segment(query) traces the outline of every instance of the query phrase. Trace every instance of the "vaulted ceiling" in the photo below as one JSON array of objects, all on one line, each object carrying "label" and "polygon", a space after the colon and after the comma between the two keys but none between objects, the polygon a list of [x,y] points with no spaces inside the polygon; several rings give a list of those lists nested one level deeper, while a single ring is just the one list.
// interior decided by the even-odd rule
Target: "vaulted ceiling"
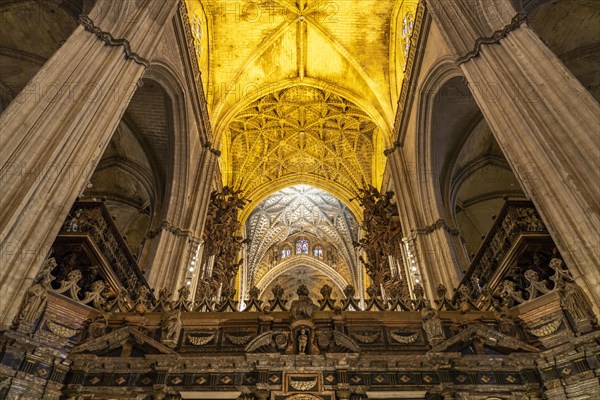
[{"label": "vaulted ceiling", "polygon": [[[260,285],[260,281],[267,272],[282,266],[290,277],[294,274],[293,267],[312,266],[324,273],[330,275],[330,286],[337,286],[331,282],[356,283],[359,275],[353,243],[358,238],[358,222],[348,208],[338,199],[326,192],[306,185],[299,185],[281,190],[270,196],[256,207],[246,222],[245,235],[252,240],[247,249],[247,274],[245,278],[252,285]],[[308,263],[305,259],[297,265],[289,265],[282,263],[271,263],[269,257],[273,248],[298,235],[308,238],[311,250],[308,255],[312,255],[313,246],[317,243],[335,252],[339,257],[339,261],[331,263],[336,272],[328,270],[327,260],[316,263]],[[298,257],[292,249],[292,258]],[[306,268],[298,268],[298,273]]]},{"label": "vaulted ceiling", "polygon": [[284,187],[294,183],[322,181],[322,185],[344,198],[350,198],[367,183],[373,183],[374,167],[372,161],[375,157],[376,147],[377,127],[362,110],[350,101],[336,94],[307,86],[295,86],[265,96],[247,106],[231,121],[228,132],[231,142],[229,151],[224,154],[231,169],[224,171],[228,180],[246,196],[252,198],[254,194],[267,193],[277,187]]},{"label": "vaulted ceiling", "polygon": [[[245,196],[256,204],[275,190],[294,184],[312,184],[343,197],[351,196],[366,184],[380,186],[385,162],[382,152],[390,137],[406,54],[405,40],[409,32],[417,0],[346,0],[339,2],[326,2],[315,0],[249,0],[212,2],[201,0],[187,0],[188,13],[196,43],[196,51],[214,133],[214,140],[223,152],[221,167],[224,183],[242,189]],[[406,18],[406,29],[402,31],[402,21]],[[267,184],[272,188],[270,192],[264,190]]]}]

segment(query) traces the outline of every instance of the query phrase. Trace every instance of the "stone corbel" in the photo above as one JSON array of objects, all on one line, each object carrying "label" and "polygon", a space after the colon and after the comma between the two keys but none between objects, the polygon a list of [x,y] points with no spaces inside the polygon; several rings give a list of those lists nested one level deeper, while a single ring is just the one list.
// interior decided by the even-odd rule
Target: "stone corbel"
[{"label": "stone corbel", "polygon": [[103,31],[98,27],[94,23],[87,15],[79,15],[79,22],[84,28],[86,30],[92,33],[108,46],[119,47],[123,47],[124,54],[126,59],[130,59],[139,64],[148,67],[150,63],[148,60],[131,50],[131,46],[128,40],[124,39],[116,39],[108,32]]}]

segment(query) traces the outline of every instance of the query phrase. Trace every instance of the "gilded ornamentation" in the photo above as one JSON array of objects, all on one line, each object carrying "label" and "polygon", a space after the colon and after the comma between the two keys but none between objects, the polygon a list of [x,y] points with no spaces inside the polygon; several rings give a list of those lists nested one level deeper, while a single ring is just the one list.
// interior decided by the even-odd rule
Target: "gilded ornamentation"
[{"label": "gilded ornamentation", "polygon": [[[248,241],[237,235],[241,226],[238,220],[238,213],[245,205],[247,201],[240,196],[240,191],[224,186],[221,192],[215,191],[211,193],[209,206],[205,228],[205,235],[203,264],[207,265],[209,258],[214,257],[212,268],[205,273],[204,283],[210,285],[210,292],[214,293],[220,288],[224,291],[228,290],[242,262],[238,257],[242,247]],[[198,297],[206,296],[201,284],[196,290]]]},{"label": "gilded ornamentation", "polygon": [[391,191],[382,194],[374,187],[370,185],[366,188],[357,190],[359,194],[356,198],[364,210],[363,226],[362,227],[365,232],[364,237],[355,245],[363,250],[366,255],[366,259],[361,255],[359,258],[366,269],[373,282],[373,286],[378,287],[391,278],[391,274],[388,257],[394,252],[393,247],[396,243],[394,239],[401,233],[401,229],[392,223],[392,218],[397,212],[396,206],[391,201],[394,195]]},{"label": "gilded ornamentation", "polygon": [[393,339],[399,343],[404,344],[408,344],[413,343],[417,340],[419,336],[418,333],[411,334],[409,335],[404,335],[396,332],[390,331],[390,335]]},{"label": "gilded ornamentation", "polygon": [[[134,258],[113,225],[109,222],[111,217],[101,203],[85,202],[75,204],[62,228],[66,232],[82,232],[88,234],[98,246],[127,292],[131,298],[137,297],[137,291],[140,286],[147,286],[142,273]],[[78,292],[76,286],[72,286],[73,292]],[[153,301],[151,293],[148,301]],[[71,293],[71,297],[75,299],[78,298]]]},{"label": "gilded ornamentation", "polygon": [[53,333],[61,337],[66,338],[70,338],[74,336],[78,333],[78,330],[66,327],[66,326],[58,324],[52,321],[48,320],[46,323],[49,330]]},{"label": "gilded ornamentation", "polygon": [[205,336],[200,336],[189,334],[188,333],[187,337],[190,343],[196,346],[202,346],[206,345],[212,341],[216,337],[216,333],[209,333],[211,334],[206,333],[209,335]]},{"label": "gilded ornamentation", "polygon": [[[478,253],[472,262],[472,266],[469,275],[477,278],[462,283],[461,287],[466,285],[472,297],[478,297],[481,289],[492,280],[499,266],[510,249],[522,234],[528,232],[543,233],[547,232],[542,220],[532,204],[528,203],[508,201],[498,217],[498,226],[484,247],[488,250]],[[525,300],[516,285],[507,282],[504,295],[509,298],[511,303],[521,303]]]},{"label": "gilded ornamentation", "polygon": [[562,319],[555,320],[535,328],[527,330],[533,335],[537,337],[543,337],[548,336],[556,332],[562,323]]},{"label": "gilded ornamentation", "polygon": [[299,391],[307,391],[313,389],[317,384],[317,379],[307,381],[290,379],[289,382],[290,386],[295,389]]}]

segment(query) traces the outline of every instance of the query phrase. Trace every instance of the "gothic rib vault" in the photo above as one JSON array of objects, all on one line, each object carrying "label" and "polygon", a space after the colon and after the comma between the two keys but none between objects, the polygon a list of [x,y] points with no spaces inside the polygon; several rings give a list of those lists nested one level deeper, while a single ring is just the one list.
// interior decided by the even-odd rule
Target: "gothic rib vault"
[{"label": "gothic rib vault", "polygon": [[[248,218],[245,229],[245,236],[251,239],[246,255],[247,263],[242,282],[248,282],[248,286],[256,286],[269,296],[268,288],[277,283],[287,286],[298,284],[305,284],[316,294],[323,284],[328,283],[336,289],[335,293],[339,295],[348,283],[358,287],[363,282],[352,243],[358,239],[358,222],[348,208],[338,199],[326,192],[306,185],[299,185],[281,190],[270,196],[260,203]],[[308,240],[308,247],[306,255],[296,253],[297,240]],[[289,254],[282,254],[286,249],[290,250]],[[320,247],[323,253],[317,253]]]},{"label": "gothic rib vault", "polygon": [[[386,163],[384,149],[389,146],[399,91],[403,77],[417,1],[373,0],[346,1],[342,4],[309,0],[283,0],[224,2],[187,0],[186,5],[213,132],[212,144],[222,152],[219,160],[222,183],[240,192],[249,202],[239,216],[241,223],[247,222],[245,235],[250,240],[246,264],[241,270],[239,291],[242,301],[252,286],[257,286],[267,295],[274,284],[308,284],[312,293],[318,295],[318,288],[328,281],[338,298],[346,285],[351,284],[364,294],[365,284],[353,244],[359,239],[358,226],[363,217],[359,203],[350,201],[366,186],[381,187]],[[326,246],[327,260],[310,259],[272,260],[274,252],[287,240],[292,247],[300,232],[310,240],[310,253],[317,242]],[[312,186],[305,195],[299,192],[299,184]],[[332,268],[333,250],[339,258]]]},{"label": "gothic rib vault", "polygon": [[274,0],[265,1],[215,2],[187,0],[187,7],[213,131],[213,143],[222,150],[221,169],[224,183],[242,191],[251,202],[249,210],[274,191],[299,183],[307,183],[329,191],[345,201],[368,183],[380,187],[385,163],[383,149],[388,145],[408,48],[404,43],[409,39],[417,1],[368,0],[337,2]]}]

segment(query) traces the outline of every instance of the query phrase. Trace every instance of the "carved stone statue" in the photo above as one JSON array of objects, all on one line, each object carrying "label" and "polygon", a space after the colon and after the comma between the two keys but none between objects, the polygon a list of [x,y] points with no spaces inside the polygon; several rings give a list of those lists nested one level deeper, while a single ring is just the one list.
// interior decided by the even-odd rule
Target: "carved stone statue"
[{"label": "carved stone statue", "polygon": [[31,286],[27,291],[17,318],[19,323],[25,322],[32,323],[41,315],[45,307],[47,299],[47,290],[38,282]]},{"label": "carved stone statue", "polygon": [[502,306],[498,312],[493,312],[498,322],[498,328],[501,333],[511,336],[516,336],[517,332],[516,331],[516,324],[510,314],[508,307]]},{"label": "carved stone statue", "polygon": [[317,309],[317,307],[312,301],[309,297],[309,291],[305,285],[300,285],[297,290],[298,299],[293,301],[290,308],[291,314],[293,320],[310,320],[312,317],[313,311]]},{"label": "carved stone statue", "polygon": [[442,322],[435,310],[429,308],[422,311],[423,319],[422,325],[425,332],[428,340],[431,345],[435,345],[446,339],[445,338]]},{"label": "carved stone statue", "polygon": [[178,340],[182,325],[181,318],[181,311],[175,310],[166,314],[163,320],[161,328],[161,341],[166,344],[170,346],[175,346]]},{"label": "carved stone statue", "polygon": [[298,354],[305,354],[308,341],[308,336],[306,332],[306,329],[302,328],[298,336]]},{"label": "carved stone statue", "polygon": [[596,318],[593,312],[592,307],[586,295],[578,285],[572,282],[565,282],[564,287],[560,290],[561,296],[561,302],[563,306],[569,313],[575,322],[590,320],[590,322],[596,323]]},{"label": "carved stone statue", "polygon": [[88,338],[93,339],[100,337],[105,334],[108,326],[107,314],[101,313],[94,318],[88,327],[87,332],[88,330]]}]

